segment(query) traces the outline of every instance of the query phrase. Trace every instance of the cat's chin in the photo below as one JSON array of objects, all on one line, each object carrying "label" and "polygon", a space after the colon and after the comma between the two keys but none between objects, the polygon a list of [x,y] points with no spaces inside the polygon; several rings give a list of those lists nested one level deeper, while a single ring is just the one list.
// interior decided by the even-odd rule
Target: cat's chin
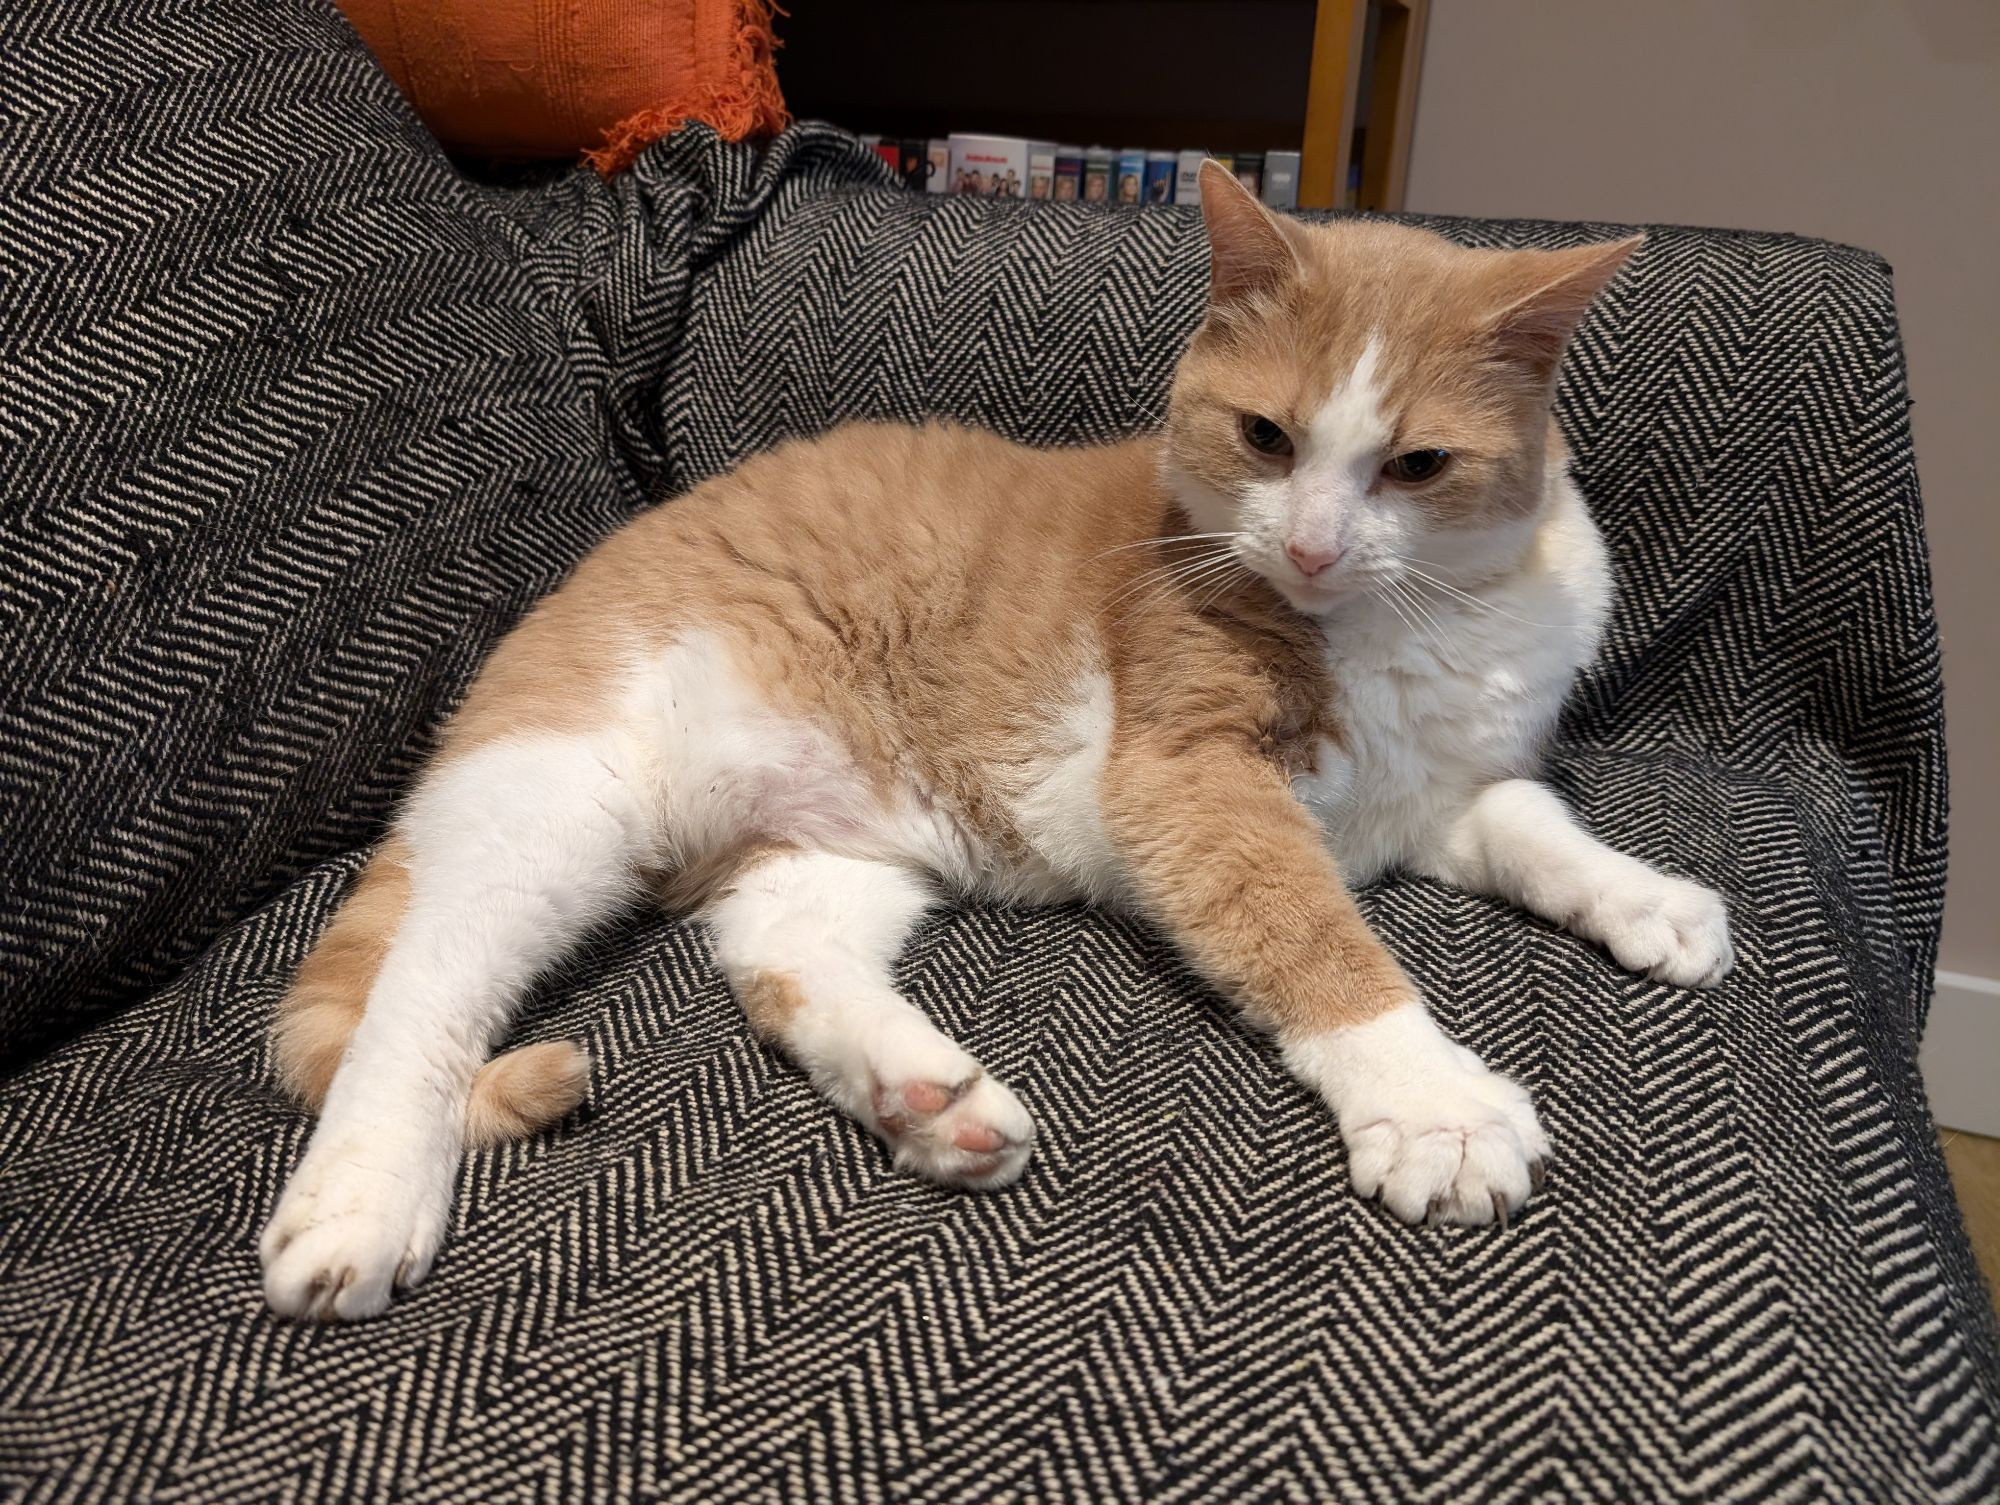
[{"label": "cat's chin", "polygon": [[1287,603],[1303,615],[1320,617],[1329,616],[1365,593],[1356,581],[1343,581],[1322,585],[1265,575],[1265,579]]}]

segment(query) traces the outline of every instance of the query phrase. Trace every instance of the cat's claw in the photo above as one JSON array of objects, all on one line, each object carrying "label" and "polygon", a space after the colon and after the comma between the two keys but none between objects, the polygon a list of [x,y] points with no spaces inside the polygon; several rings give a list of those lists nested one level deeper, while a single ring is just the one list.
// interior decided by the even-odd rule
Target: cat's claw
[{"label": "cat's claw", "polygon": [[1288,1064],[1325,1095],[1338,1116],[1354,1189],[1363,1198],[1376,1198],[1393,1216],[1411,1224],[1506,1225],[1536,1190],[1550,1147],[1525,1089],[1485,1066],[1474,1053],[1445,1038],[1418,1003],[1411,1003],[1361,1025],[1306,1038],[1287,1048]]},{"label": "cat's claw", "polygon": [[294,1175],[260,1241],[266,1303],[279,1315],[323,1322],[363,1319],[386,1310],[394,1291],[419,1285],[429,1272],[446,1228],[451,1165],[442,1165],[440,1174],[412,1176],[410,1168],[383,1164],[379,1154],[315,1147]]},{"label": "cat's claw", "polygon": [[1534,1190],[1528,1144],[1541,1141],[1539,1127],[1513,1121],[1517,1115],[1483,1102],[1467,1116],[1426,1114],[1408,1121],[1371,1123],[1348,1137],[1350,1169],[1358,1191],[1374,1197],[1398,1219],[1432,1228],[1445,1224],[1468,1226],[1496,1225],[1504,1231],[1515,1213],[1525,1206]]}]

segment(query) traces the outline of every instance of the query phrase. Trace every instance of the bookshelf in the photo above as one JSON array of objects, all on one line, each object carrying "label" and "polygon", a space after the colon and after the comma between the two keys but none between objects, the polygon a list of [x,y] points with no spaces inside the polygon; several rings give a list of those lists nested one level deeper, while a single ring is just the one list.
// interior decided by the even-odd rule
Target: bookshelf
[{"label": "bookshelf", "polygon": [[1429,0],[869,0],[818,0],[794,7],[781,24],[778,69],[793,114],[884,136],[930,138],[960,130],[1122,147],[1301,152],[1299,204],[1307,208],[1400,209]]}]

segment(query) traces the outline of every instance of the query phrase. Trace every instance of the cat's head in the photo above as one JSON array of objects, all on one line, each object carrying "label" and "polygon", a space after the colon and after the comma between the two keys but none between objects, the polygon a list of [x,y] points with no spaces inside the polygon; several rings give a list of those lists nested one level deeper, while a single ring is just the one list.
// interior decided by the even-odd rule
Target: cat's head
[{"label": "cat's head", "polygon": [[1273,215],[1217,163],[1201,171],[1201,198],[1211,251],[1210,310],[1175,374],[1165,439],[1165,477],[1198,532],[1225,535],[1234,554],[1304,612],[1325,613],[1424,563],[1473,581],[1513,567],[1531,535],[1547,492],[1544,462],[1555,373],[1571,334],[1594,299],[1641,241],[1637,238],[1553,252],[1470,250],[1416,228],[1360,220],[1315,226]]}]

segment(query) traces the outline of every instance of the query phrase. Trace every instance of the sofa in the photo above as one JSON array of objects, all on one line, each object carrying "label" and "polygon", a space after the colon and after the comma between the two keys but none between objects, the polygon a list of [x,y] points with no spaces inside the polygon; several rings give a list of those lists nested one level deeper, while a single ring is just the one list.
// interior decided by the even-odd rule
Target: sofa
[{"label": "sofa", "polygon": [[[535,991],[516,1038],[584,1040],[595,1063],[586,1106],[547,1134],[468,1157],[446,1249],[428,1283],[375,1321],[329,1328],[278,1320],[263,1304],[254,1241],[310,1128],[276,1083],[266,1037],[274,1005],[489,647],[611,528],[779,440],[858,418],[954,417],[1036,444],[1089,444],[1155,425],[1178,350],[1201,316],[1206,255],[1193,211],[923,197],[842,131],[808,123],[759,148],[691,128],[648,149],[628,173],[468,168],[445,157],[327,0],[22,0],[0,38],[0,1497],[30,1501],[1990,1501],[2000,1498],[2000,1349],[1916,1073],[1945,877],[1946,775],[1935,625],[1889,268],[1872,253],[1793,236],[1660,227],[1575,342],[1557,414],[1615,558],[1620,600],[1604,652],[1567,707],[1550,777],[1593,830],[1729,897],[1740,965],[1723,988],[1698,994],[1627,975],[1594,948],[1496,904],[1405,877],[1372,885],[1361,902],[1455,1035],[1532,1088],[1558,1150],[1546,1189],[1509,1231],[1408,1228],[1351,1195],[1334,1126],[1253,1034],[1138,923],[1080,908],[956,907],[926,923],[903,963],[903,986],[1029,1103],[1042,1140],[1018,1187],[970,1196],[913,1181],[745,1028],[694,924],[654,908],[626,915]],[[1465,244],[1566,246],[1624,227],[1431,219]]]}]

